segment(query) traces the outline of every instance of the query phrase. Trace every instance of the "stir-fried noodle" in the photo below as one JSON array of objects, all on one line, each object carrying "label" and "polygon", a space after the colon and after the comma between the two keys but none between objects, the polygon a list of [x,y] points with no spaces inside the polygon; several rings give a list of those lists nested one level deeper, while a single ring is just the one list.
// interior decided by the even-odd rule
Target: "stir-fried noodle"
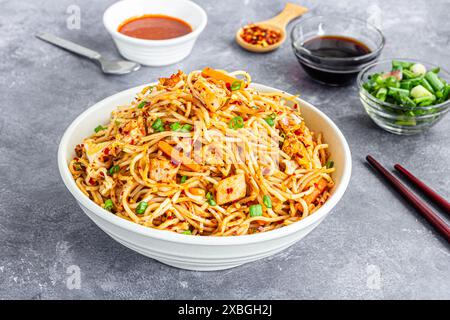
[{"label": "stir-fried noodle", "polygon": [[122,106],[112,112],[110,122],[95,128],[95,134],[76,147],[76,156],[68,165],[79,189],[96,203],[116,215],[144,226],[186,234],[223,236],[248,234],[267,231],[294,223],[313,213],[327,200],[333,181],[330,175],[334,169],[326,151],[328,145],[323,142],[320,134],[311,132],[304,123],[294,97],[280,92],[259,92],[250,87],[250,75],[242,71],[229,73],[208,68],[186,74],[181,72],[160,80],[158,84],[144,88],[130,105]]}]

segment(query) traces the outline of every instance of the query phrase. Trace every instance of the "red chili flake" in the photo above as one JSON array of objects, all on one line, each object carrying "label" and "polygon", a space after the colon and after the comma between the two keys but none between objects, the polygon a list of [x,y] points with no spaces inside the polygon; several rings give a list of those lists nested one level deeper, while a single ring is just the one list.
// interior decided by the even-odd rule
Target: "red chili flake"
[{"label": "red chili flake", "polygon": [[130,142],[131,145],[134,145],[134,140],[133,138]]},{"label": "red chili flake", "polygon": [[91,177],[89,180],[89,184],[94,185],[95,184],[95,180]]},{"label": "red chili flake", "polygon": [[100,174],[103,178],[104,177],[104,173],[102,172],[100,172]]},{"label": "red chili flake", "polygon": [[110,149],[109,148],[105,148],[103,152],[104,152],[105,155],[108,155],[110,151]]},{"label": "red chili flake", "polygon": [[175,219],[174,218],[174,216],[171,215],[166,218],[169,220]]},{"label": "red chili flake", "polygon": [[123,130],[121,127],[120,127],[118,131],[120,131],[118,132],[122,134]]},{"label": "red chili flake", "polygon": [[275,30],[262,27],[255,25],[249,25],[244,27],[240,35],[243,40],[248,43],[259,46],[264,47],[277,43],[281,40],[281,33]]},{"label": "red chili flake", "polygon": [[278,224],[282,224],[283,222],[281,219],[279,222],[278,220]]},{"label": "red chili flake", "polygon": [[314,183],[314,187],[318,189],[318,184],[316,183]]},{"label": "red chili flake", "polygon": [[231,194],[233,192],[233,188],[229,187],[231,188],[227,188],[226,190],[227,194]]},{"label": "red chili flake", "polygon": [[280,115],[284,112],[278,111],[277,114]]},{"label": "red chili flake", "polygon": [[230,83],[226,83],[226,88],[231,91],[231,84]]},{"label": "red chili flake", "polygon": [[296,130],[294,131],[295,135],[301,135],[301,130]]}]

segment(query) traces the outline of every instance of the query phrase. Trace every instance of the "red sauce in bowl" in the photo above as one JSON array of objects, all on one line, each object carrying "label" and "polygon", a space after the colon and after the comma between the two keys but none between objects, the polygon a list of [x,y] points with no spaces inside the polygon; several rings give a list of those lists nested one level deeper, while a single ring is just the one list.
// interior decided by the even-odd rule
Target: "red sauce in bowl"
[{"label": "red sauce in bowl", "polygon": [[188,34],[192,31],[192,27],[186,22],[180,19],[165,15],[147,14],[137,17],[133,17],[126,20],[118,27],[118,32],[131,37],[150,40],[162,40],[176,38]]}]

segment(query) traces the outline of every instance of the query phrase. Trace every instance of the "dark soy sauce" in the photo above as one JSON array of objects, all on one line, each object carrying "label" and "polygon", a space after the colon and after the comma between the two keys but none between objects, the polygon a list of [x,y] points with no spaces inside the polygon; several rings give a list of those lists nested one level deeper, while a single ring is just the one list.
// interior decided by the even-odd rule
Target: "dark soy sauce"
[{"label": "dark soy sauce", "polygon": [[352,59],[366,55],[372,52],[368,46],[361,42],[353,38],[340,36],[318,36],[304,42],[302,45],[310,54],[296,53],[300,63],[307,73],[314,79],[324,83],[335,85],[343,85],[349,83],[356,76],[360,69],[361,65],[369,62]]},{"label": "dark soy sauce", "polygon": [[302,45],[307,49],[314,55],[318,57],[331,58],[347,58],[358,57],[370,53],[371,51],[366,45],[359,41],[355,39],[346,37],[332,36],[320,36],[308,40]]}]

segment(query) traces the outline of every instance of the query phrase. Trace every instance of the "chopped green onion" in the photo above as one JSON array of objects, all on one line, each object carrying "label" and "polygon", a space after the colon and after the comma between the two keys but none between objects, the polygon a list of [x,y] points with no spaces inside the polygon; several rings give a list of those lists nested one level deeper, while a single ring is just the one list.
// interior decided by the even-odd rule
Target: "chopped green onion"
[{"label": "chopped green onion", "polygon": [[404,89],[397,88],[391,87],[389,87],[388,90],[388,94],[392,96],[395,96],[397,94],[401,96],[409,96],[409,91]]},{"label": "chopped green onion", "polygon": [[181,128],[180,131],[183,132],[190,132],[192,129],[192,125],[188,124],[184,124]]},{"label": "chopped green onion", "polygon": [[387,92],[388,92],[386,88],[380,88],[376,94],[376,98],[382,101],[385,101],[386,99]]},{"label": "chopped green onion", "polygon": [[269,118],[266,118],[264,119],[267,124],[272,127],[275,124],[273,119]]},{"label": "chopped green onion", "polygon": [[437,75],[436,73],[430,71],[426,73],[425,78],[436,91],[442,90],[444,87],[444,85]]},{"label": "chopped green onion", "polygon": [[266,123],[270,126],[274,126],[275,122],[274,121],[276,117],[276,114],[274,113],[269,116],[265,118],[264,119]]},{"label": "chopped green onion", "polygon": [[430,70],[430,71],[436,74],[438,74],[440,71],[440,67],[436,67]]},{"label": "chopped green onion", "polygon": [[122,123],[121,122],[117,120],[115,120],[115,125],[118,126]]},{"label": "chopped green onion", "polygon": [[119,165],[115,165],[111,167],[108,172],[110,175],[114,175],[112,174],[116,173],[120,171],[120,169]]},{"label": "chopped green onion", "polygon": [[174,122],[176,123],[172,123],[170,126],[171,130],[173,131],[177,131],[181,128],[181,124],[178,122]]},{"label": "chopped green onion", "polygon": [[113,207],[113,203],[111,199],[107,199],[104,203],[103,209],[104,208],[106,210],[111,211]]},{"label": "chopped green onion", "polygon": [[436,100],[436,96],[432,95],[430,96],[425,96],[414,99],[414,101],[417,105],[422,106],[428,106],[432,105],[435,100]]},{"label": "chopped green onion", "polygon": [[185,183],[187,179],[187,176],[185,175],[183,175],[180,180],[180,183]]},{"label": "chopped green onion", "polygon": [[231,91],[236,91],[241,89],[241,86],[242,82],[240,81],[234,81],[231,85]]},{"label": "chopped green onion", "polygon": [[406,69],[402,71],[402,72],[406,79],[412,79],[418,77],[411,71]]},{"label": "chopped green onion", "polygon": [[210,198],[212,199],[210,199],[206,201],[210,204],[208,205],[214,206],[218,205],[217,204],[214,199]]},{"label": "chopped green onion", "polygon": [[414,73],[415,76],[420,76],[425,75],[427,71],[425,66],[424,65],[419,63],[415,63],[412,67],[411,65],[410,71]]},{"label": "chopped green onion", "polygon": [[264,204],[266,208],[272,208],[272,204],[270,196],[266,195],[264,195],[263,198],[263,204]]},{"label": "chopped green onion", "polygon": [[428,81],[424,78],[422,80],[421,78],[420,84],[427,90],[431,93],[434,93],[434,89],[433,89]]},{"label": "chopped green onion", "polygon": [[190,235],[193,233],[189,230],[186,230],[182,232],[182,234],[186,235]]},{"label": "chopped green onion", "polygon": [[229,126],[231,129],[235,129],[235,130],[239,128],[243,128],[244,126],[244,121],[242,117],[238,116],[237,116],[233,118],[229,121]]},{"label": "chopped green onion", "polygon": [[98,133],[100,131],[105,130],[108,128],[101,125],[100,125],[98,126],[94,129],[95,133]]},{"label": "chopped green onion", "polygon": [[256,205],[251,205],[249,208],[250,217],[253,217],[262,216],[263,212],[262,209],[262,205],[260,204],[254,204]]},{"label": "chopped green onion", "polygon": [[392,61],[392,65],[393,69],[395,67],[400,66],[404,69],[409,69],[413,64],[414,63],[401,61],[395,60]]},{"label": "chopped green onion", "polygon": [[141,214],[143,214],[146,210],[148,206],[148,203],[144,201],[140,202],[136,208],[136,213]]},{"label": "chopped green onion", "polygon": [[431,92],[427,90],[424,86],[420,85],[419,85],[417,86],[416,86],[411,90],[410,95],[414,98],[418,98],[422,97],[431,96],[432,94]]},{"label": "chopped green onion", "polygon": [[143,101],[136,107],[139,109],[143,108],[148,102],[147,101]]},{"label": "chopped green onion", "polygon": [[328,168],[333,168],[334,166],[334,161],[330,160],[329,159],[326,163],[326,168],[330,169]]},{"label": "chopped green onion", "polygon": [[161,132],[164,131],[164,122],[159,118],[157,118],[153,123],[151,127],[157,132]]},{"label": "chopped green onion", "polygon": [[206,200],[207,198],[208,200],[212,198],[213,197],[211,192],[207,192],[206,196]]},{"label": "chopped green onion", "polygon": [[213,196],[211,192],[207,192],[206,197],[207,201],[211,206],[215,206],[217,203],[215,201]]}]

